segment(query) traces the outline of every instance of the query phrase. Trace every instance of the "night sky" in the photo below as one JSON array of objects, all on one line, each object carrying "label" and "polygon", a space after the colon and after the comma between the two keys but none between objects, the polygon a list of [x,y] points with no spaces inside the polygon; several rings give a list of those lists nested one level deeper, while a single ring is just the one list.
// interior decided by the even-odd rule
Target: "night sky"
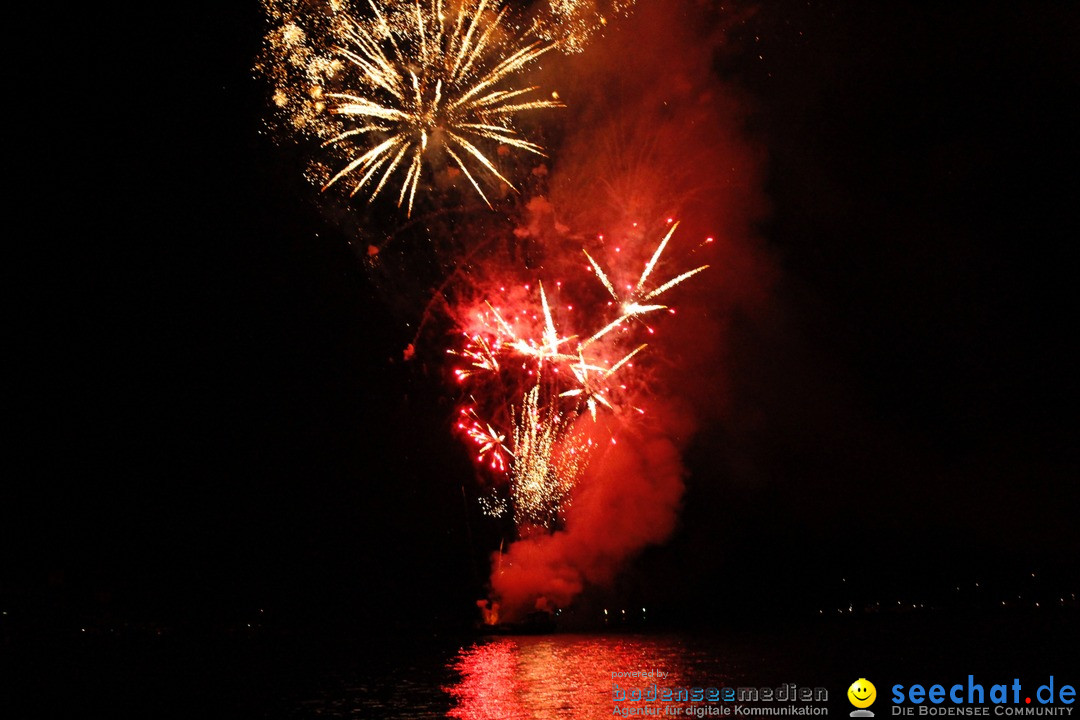
[{"label": "night sky", "polygon": [[[279,147],[261,132],[267,90],[249,71],[262,35],[260,7],[252,2],[203,14],[156,5],[112,20],[104,34],[81,33],[47,86],[37,88],[30,138],[12,135],[15,224],[7,237],[30,272],[16,268],[8,433],[17,460],[4,485],[0,602],[37,613],[45,624],[105,615],[168,623],[228,623],[263,607],[294,623],[380,617],[402,622],[458,622],[471,618],[498,537],[461,498],[474,473],[464,451],[447,431],[452,407],[439,378],[400,361],[412,332],[367,275],[345,229],[324,215],[300,173],[305,148]],[[746,133],[767,152],[761,244],[778,269],[768,311],[736,320],[731,340],[732,412],[701,428],[689,447],[686,508],[668,545],[644,552],[604,598],[644,598],[661,609],[813,611],[851,581],[868,600],[904,591],[929,597],[955,580],[1008,583],[1035,571],[1052,587],[1076,587],[1080,554],[1076,360],[1077,184],[1078,10],[1053,3],[948,3],[938,9],[839,1],[800,3],[783,1],[747,11],[714,65],[717,76],[742,88],[749,108]]]}]

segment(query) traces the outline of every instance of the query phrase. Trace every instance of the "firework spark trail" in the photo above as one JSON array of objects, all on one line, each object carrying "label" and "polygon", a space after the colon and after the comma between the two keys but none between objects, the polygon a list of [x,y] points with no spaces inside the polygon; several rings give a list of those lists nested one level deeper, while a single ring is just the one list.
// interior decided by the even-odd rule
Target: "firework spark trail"
[{"label": "firework spark trail", "polygon": [[[460,413],[463,417],[458,424],[458,428],[464,431],[469,439],[478,446],[477,455],[478,462],[488,462],[491,470],[499,473],[506,472],[506,457],[511,451],[505,444],[506,436],[497,432],[489,423],[483,423],[472,408],[462,408]],[[468,425],[465,420],[471,420]]]},{"label": "firework spark trail", "polygon": [[516,36],[509,30],[503,0],[463,0],[452,5],[441,0],[397,0],[381,3],[369,0],[362,16],[351,16],[332,1],[323,18],[315,12],[285,12],[276,6],[290,0],[265,0],[271,15],[282,23],[267,35],[267,52],[258,67],[275,82],[274,103],[289,115],[295,130],[313,133],[327,147],[344,154],[348,159],[320,183],[323,191],[339,183],[350,183],[350,197],[364,192],[369,203],[379,196],[395,176],[402,176],[395,200],[410,216],[425,167],[438,160],[432,152],[441,150],[490,208],[491,202],[484,186],[499,183],[516,190],[488,155],[488,147],[504,146],[543,156],[543,148],[521,136],[511,121],[521,112],[563,106],[557,99],[539,98],[535,86],[515,87],[513,80],[555,46],[527,32]]},{"label": "firework spark trail", "polygon": [[[525,286],[526,293],[507,308],[485,299],[482,305],[467,313],[463,346],[446,351],[465,362],[452,372],[470,395],[458,426],[476,450],[477,462],[509,491],[509,504],[519,527],[551,527],[587,465],[596,444],[576,427],[577,419],[587,414],[595,421],[600,408],[623,418],[627,409],[642,413],[621,377],[648,345],[641,342],[626,348],[636,334],[630,321],[669,306],[637,302],[659,296],[708,267],[703,265],[652,288],[654,273],[677,227],[675,222],[654,250],[634,284],[627,285],[627,296],[621,297],[601,265],[586,252],[591,270],[616,303],[606,303],[614,317],[594,333],[583,336],[563,332],[551,296],[542,282]],[[602,312],[581,313],[590,320],[604,320]]]},{"label": "firework spark trail", "polygon": [[588,462],[588,457],[593,445],[591,438],[583,440],[573,429],[573,415],[564,415],[556,410],[554,404],[542,405],[540,384],[536,384],[524,397],[520,411],[516,414],[513,436],[513,458],[509,486],[514,505],[514,519],[519,528],[530,526],[548,526],[566,500]]}]

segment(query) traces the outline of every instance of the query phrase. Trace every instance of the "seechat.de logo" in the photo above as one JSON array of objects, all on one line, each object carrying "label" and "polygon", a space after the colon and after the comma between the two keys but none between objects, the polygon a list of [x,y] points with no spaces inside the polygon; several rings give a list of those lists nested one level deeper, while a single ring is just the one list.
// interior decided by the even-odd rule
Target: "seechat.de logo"
[{"label": "seechat.de logo", "polygon": [[876,688],[872,683],[864,678],[861,678],[852,683],[848,689],[847,694],[849,700],[856,709],[850,713],[850,717],[874,717],[874,713],[866,709],[873,704],[876,698]]}]

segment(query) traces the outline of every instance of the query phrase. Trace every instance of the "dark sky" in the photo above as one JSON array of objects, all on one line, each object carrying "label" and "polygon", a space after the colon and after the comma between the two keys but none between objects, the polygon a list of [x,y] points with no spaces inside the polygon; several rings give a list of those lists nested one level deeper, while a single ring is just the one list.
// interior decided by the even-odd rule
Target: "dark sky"
[{"label": "dark sky", "polygon": [[[260,8],[254,2],[182,18],[153,6],[66,46],[48,90],[28,138],[14,134],[17,227],[8,238],[30,261],[16,279],[12,433],[17,463],[4,486],[1,591],[18,603],[107,597],[127,613],[216,615],[262,604],[298,611],[402,608],[432,615],[461,613],[478,594],[493,533],[462,508],[461,485],[470,483],[471,467],[445,429],[450,408],[437,382],[395,361],[409,337],[369,282],[343,231],[321,216],[299,172],[301,151],[277,147],[260,133],[265,91],[249,70],[261,33]],[[648,552],[626,576],[630,593],[640,577],[691,577],[705,607],[716,576],[739,574],[766,592],[830,586],[839,574],[862,573],[870,584],[931,583],[944,573],[1035,567],[1075,579],[1080,542],[1072,515],[1080,508],[1074,303],[1077,248],[1078,12],[1053,3],[952,3],[936,10],[867,2],[767,3],[736,28],[716,71],[753,98],[748,132],[767,148],[769,217],[760,232],[780,271],[772,314],[739,328],[734,338],[736,414],[703,430],[689,449],[688,509],[669,547]]]}]

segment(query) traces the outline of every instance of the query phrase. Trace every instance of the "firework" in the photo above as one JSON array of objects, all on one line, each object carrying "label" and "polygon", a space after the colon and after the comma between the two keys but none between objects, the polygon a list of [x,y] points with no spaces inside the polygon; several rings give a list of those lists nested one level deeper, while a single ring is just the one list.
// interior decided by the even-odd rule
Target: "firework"
[{"label": "firework", "polygon": [[558,411],[555,404],[542,405],[540,384],[536,384],[524,397],[521,409],[515,420],[513,438],[514,457],[509,486],[510,494],[514,501],[514,519],[518,527],[548,525],[567,500],[572,489],[587,465],[593,442],[574,430],[573,425],[574,414],[564,415]]},{"label": "firework", "polygon": [[328,138],[339,132],[336,120],[326,112],[324,89],[343,73],[345,67],[344,62],[334,54],[332,39],[344,20],[341,4],[335,0],[325,3],[321,0],[263,0],[263,6],[268,22],[268,28],[263,41],[263,49],[252,68],[270,84],[273,115],[267,127],[279,140],[294,136],[317,140]]},{"label": "firework", "polygon": [[466,436],[477,445],[477,462],[488,462],[492,471],[503,473],[506,469],[506,454],[510,452],[505,443],[506,438],[504,434],[498,433],[490,424],[482,422],[476,415],[475,410],[468,408],[461,408],[462,419],[458,424],[458,428],[465,432]]},{"label": "firework", "polygon": [[507,11],[500,0],[398,0],[381,4],[369,0],[362,16],[349,14],[332,2],[321,19],[299,12],[281,15],[280,25],[267,35],[268,57],[260,64],[275,82],[274,103],[288,112],[293,128],[311,133],[347,159],[334,171],[330,171],[321,183],[323,191],[339,183],[350,187],[350,195],[365,194],[369,202],[393,184],[398,207],[405,206],[409,216],[426,165],[443,161],[459,170],[489,207],[491,203],[483,185],[500,183],[514,189],[489,155],[491,148],[510,147],[543,156],[542,147],[524,138],[512,124],[522,111],[561,107],[560,101],[538,97],[536,86],[517,86],[513,80],[554,46],[527,33],[516,35],[508,30]]},{"label": "firework", "polygon": [[[655,302],[661,295],[709,267],[703,265],[661,282],[653,281],[660,260],[679,224],[674,222],[636,277],[621,294],[599,262],[586,252],[590,270],[612,300],[577,315],[596,322],[597,328],[575,327],[580,332],[565,332],[556,318],[553,300],[542,283],[526,285],[509,307],[486,299],[466,315],[462,347],[447,351],[464,361],[452,372],[467,391],[469,402],[460,411],[459,429],[476,449],[476,462],[506,488],[511,502],[500,506],[503,512],[511,506],[517,527],[550,527],[571,496],[571,491],[586,468],[600,441],[577,422],[588,415],[595,423],[599,410],[624,418],[627,412],[642,413],[624,375],[634,367],[634,359],[647,348],[638,331],[653,332],[640,320],[669,306]],[[496,506],[490,499],[482,500],[486,513]],[[565,304],[568,315],[574,306]],[[555,287],[562,294],[562,282]]]},{"label": "firework", "polygon": [[560,49],[567,53],[579,53],[583,51],[592,37],[606,27],[611,19],[630,14],[636,0],[549,0],[546,21],[540,24],[541,34],[546,38],[558,43]]}]

